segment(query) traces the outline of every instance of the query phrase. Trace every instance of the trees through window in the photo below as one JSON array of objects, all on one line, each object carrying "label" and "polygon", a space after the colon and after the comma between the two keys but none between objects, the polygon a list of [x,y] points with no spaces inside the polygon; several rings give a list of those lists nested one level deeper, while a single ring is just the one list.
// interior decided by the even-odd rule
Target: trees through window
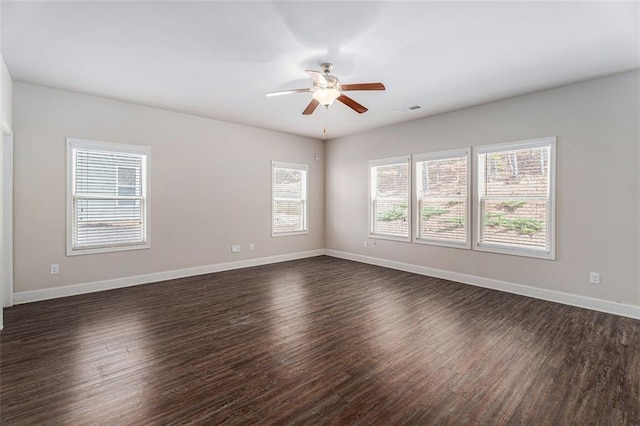
[{"label": "trees through window", "polygon": [[546,258],[554,258],[554,222],[554,177],[555,137],[519,143],[493,145],[479,147],[476,152],[477,174],[477,195],[476,206],[478,213],[476,219],[477,224],[476,245],[479,250],[483,250],[536,256]]},{"label": "trees through window", "polygon": [[381,160],[370,161],[370,235],[375,237],[405,240],[410,240],[410,156],[399,157]]},{"label": "trees through window", "polygon": [[[391,239],[471,249],[471,232],[473,224],[473,249],[549,259],[555,259],[555,193],[555,137],[520,142],[474,147],[473,190],[475,200],[472,210],[470,201],[472,179],[470,163],[471,148],[375,160],[369,161],[370,183],[370,237]],[[413,188],[410,182],[413,173]]]},{"label": "trees through window", "polygon": [[415,178],[415,220],[416,224],[415,235],[416,242],[420,242],[469,248],[469,225],[468,221],[469,211],[469,181],[468,164],[469,148],[458,150],[435,153],[414,155],[413,159]]}]

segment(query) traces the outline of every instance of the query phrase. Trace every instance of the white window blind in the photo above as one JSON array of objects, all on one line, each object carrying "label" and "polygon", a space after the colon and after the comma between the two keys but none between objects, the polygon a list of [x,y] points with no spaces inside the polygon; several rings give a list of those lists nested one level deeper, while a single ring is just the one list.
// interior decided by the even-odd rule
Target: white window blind
[{"label": "white window blind", "polygon": [[414,161],[416,208],[415,214],[416,226],[416,242],[470,248],[469,235],[469,189],[468,157],[469,149],[460,150],[414,155]]},{"label": "white window blind", "polygon": [[477,208],[478,214],[477,249],[548,258],[554,258],[554,240],[553,235],[554,203],[555,137],[513,144],[504,144],[477,148],[478,193]]},{"label": "white window blind", "polygon": [[370,237],[410,240],[410,168],[410,156],[404,156],[380,160],[374,160],[369,163],[370,169]]},{"label": "white window blind", "polygon": [[148,247],[148,232],[147,213],[148,209],[147,184],[147,165],[149,149],[144,147],[83,140],[68,138],[69,159],[70,231],[68,247],[68,254],[80,254]]},{"label": "white window blind", "polygon": [[307,182],[308,166],[300,164],[284,163],[274,161],[272,164],[272,236],[284,235],[303,234],[308,232],[307,223],[307,198],[308,186]]}]

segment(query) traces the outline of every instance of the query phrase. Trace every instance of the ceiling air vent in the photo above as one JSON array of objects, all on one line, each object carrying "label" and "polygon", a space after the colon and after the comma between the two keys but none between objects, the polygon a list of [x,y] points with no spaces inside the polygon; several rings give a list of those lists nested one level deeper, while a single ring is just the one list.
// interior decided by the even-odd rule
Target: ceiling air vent
[{"label": "ceiling air vent", "polygon": [[415,106],[406,107],[399,109],[395,110],[398,112],[403,112],[414,111],[422,108],[422,106],[418,105],[413,105]]}]

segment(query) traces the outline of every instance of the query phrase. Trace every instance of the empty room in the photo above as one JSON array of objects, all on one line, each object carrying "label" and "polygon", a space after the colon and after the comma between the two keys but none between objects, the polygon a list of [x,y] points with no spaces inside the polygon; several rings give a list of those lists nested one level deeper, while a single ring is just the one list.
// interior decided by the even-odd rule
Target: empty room
[{"label": "empty room", "polygon": [[278,424],[477,425],[640,425],[640,2],[326,1],[0,1],[0,201],[0,425]]}]

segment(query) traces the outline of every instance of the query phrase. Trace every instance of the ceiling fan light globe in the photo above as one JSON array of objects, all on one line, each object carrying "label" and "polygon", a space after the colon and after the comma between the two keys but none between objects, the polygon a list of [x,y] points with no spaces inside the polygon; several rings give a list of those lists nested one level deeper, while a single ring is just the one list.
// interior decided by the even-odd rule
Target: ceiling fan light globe
[{"label": "ceiling fan light globe", "polygon": [[322,105],[326,107],[332,105],[333,103],[341,94],[339,90],[331,88],[332,89],[319,89],[315,91],[311,96],[318,101]]}]

